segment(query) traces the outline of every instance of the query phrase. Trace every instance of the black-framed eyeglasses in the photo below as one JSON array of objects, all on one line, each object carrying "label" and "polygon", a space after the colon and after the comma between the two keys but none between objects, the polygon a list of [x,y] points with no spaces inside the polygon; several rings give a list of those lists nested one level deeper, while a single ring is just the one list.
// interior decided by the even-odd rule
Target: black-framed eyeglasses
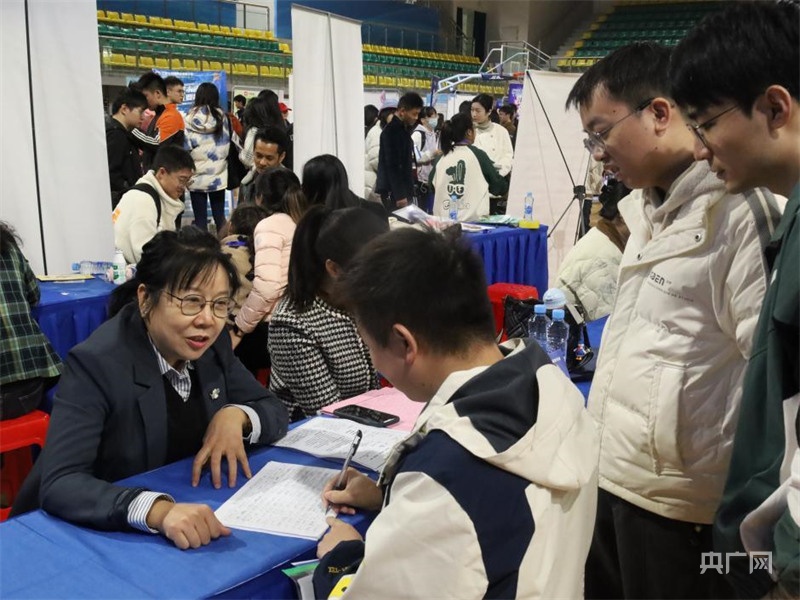
[{"label": "black-framed eyeglasses", "polygon": [[191,294],[181,297],[175,295],[169,292],[164,292],[168,295],[179,302],[181,313],[186,316],[194,316],[200,313],[204,308],[206,304],[211,304],[213,314],[218,318],[227,318],[230,310],[234,304],[233,298],[227,297],[223,297],[212,300],[207,300],[202,296],[195,294]]},{"label": "black-framed eyeglasses", "polygon": [[687,124],[687,126],[697,137],[706,148],[708,148],[708,143],[704,132],[716,121],[721,117],[737,108],[738,106],[734,105],[722,111],[716,115],[708,119],[702,123]]},{"label": "black-framed eyeglasses", "polygon": [[586,132],[588,136],[583,142],[585,147],[590,154],[594,154],[598,152],[604,152],[606,148],[606,144],[605,140],[613,128],[626,119],[640,112],[649,106],[655,98],[651,97],[637,105],[633,111],[618,120],[602,131],[598,132]]}]

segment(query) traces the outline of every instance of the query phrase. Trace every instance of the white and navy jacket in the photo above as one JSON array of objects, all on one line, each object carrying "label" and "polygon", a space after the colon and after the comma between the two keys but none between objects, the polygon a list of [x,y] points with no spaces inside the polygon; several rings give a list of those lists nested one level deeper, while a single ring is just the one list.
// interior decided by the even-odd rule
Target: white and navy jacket
[{"label": "white and navy jacket", "polygon": [[[596,508],[598,439],[594,423],[584,408],[582,395],[535,343],[527,348],[521,340],[513,340],[513,352],[494,365],[451,373],[420,415],[411,434],[392,451],[379,481],[384,487],[384,506],[366,533],[366,542],[342,542],[324,557],[314,576],[317,597],[326,597],[332,587],[348,585],[344,598],[582,598],[584,565],[591,541]],[[351,571],[362,555],[357,571]]]}]

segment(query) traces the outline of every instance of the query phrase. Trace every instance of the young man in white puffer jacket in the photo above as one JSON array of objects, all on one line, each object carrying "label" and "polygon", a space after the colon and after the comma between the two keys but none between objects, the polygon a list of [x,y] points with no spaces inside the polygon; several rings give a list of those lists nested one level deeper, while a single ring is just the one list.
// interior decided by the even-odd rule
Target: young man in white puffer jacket
[{"label": "young man in white puffer jacket", "polygon": [[650,43],[624,47],[598,62],[582,76],[571,92],[567,103],[578,108],[587,137],[586,148],[634,192],[618,205],[631,233],[620,266],[617,298],[605,331],[587,408],[601,426],[598,511],[593,543],[586,569],[586,597],[679,597],[710,598],[730,595],[721,574],[712,569],[701,574],[702,554],[712,551],[711,524],[723,491],[738,414],[743,372],[750,354],[753,335],[768,279],[762,251],[781,215],[773,198],[765,189],[730,195],[706,162],[693,162],[694,137],[667,92],[669,49]]}]

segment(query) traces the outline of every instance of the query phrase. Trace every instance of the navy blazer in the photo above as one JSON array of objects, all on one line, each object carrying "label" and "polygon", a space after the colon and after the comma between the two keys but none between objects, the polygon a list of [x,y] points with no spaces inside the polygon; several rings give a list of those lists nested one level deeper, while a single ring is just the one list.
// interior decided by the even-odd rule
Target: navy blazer
[{"label": "navy blazer", "polygon": [[[54,401],[47,441],[35,470],[40,475],[39,498],[41,508],[68,521],[101,529],[127,529],[128,505],[143,489],[118,487],[111,482],[163,466],[167,455],[167,407],[163,379],[137,305],[131,303],[99,328],[85,341],[71,350]],[[233,354],[230,338],[224,328],[217,341],[193,364],[210,419],[225,404],[242,404],[253,408],[260,418],[261,430],[259,444],[266,444],[285,436],[288,425],[288,414],[282,403],[247,371]],[[38,478],[33,473],[25,485],[35,486]]]}]

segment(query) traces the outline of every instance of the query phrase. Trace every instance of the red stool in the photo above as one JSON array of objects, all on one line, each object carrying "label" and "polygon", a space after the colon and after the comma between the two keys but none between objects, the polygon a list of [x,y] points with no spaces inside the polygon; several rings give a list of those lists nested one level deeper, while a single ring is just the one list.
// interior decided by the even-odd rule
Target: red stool
[{"label": "red stool", "polygon": [[40,448],[44,446],[49,420],[49,415],[43,411],[37,410],[18,418],[0,421],[0,452],[3,461],[0,476],[2,483],[2,488],[8,495],[6,499],[8,508],[0,508],[0,522],[5,521],[11,512],[10,506],[32,467],[32,461],[31,446],[36,445]]},{"label": "red stool", "polygon": [[508,296],[515,298],[524,300],[529,299],[538,299],[538,291],[536,287],[509,283],[496,283],[488,286],[488,293],[490,301],[492,305],[495,321],[497,335],[503,334],[500,341],[504,341],[508,339],[503,330],[504,322],[504,299]]}]

